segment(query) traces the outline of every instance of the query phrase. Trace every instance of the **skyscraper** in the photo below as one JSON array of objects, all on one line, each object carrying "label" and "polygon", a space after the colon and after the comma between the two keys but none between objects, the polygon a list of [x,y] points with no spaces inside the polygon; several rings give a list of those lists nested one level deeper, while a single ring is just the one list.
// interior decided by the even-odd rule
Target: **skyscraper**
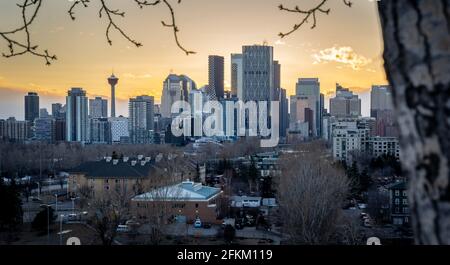
[{"label": "skyscraper", "polygon": [[286,92],[286,90],[281,88],[280,91],[279,102],[280,100],[280,137],[286,137],[286,133],[289,126],[289,111],[288,100]]},{"label": "skyscraper", "polygon": [[242,91],[243,83],[243,58],[242,54],[231,54],[231,90],[232,96],[235,96],[242,100],[242,96],[243,89]]},{"label": "skyscraper", "polygon": [[68,141],[85,142],[89,141],[89,133],[88,126],[89,128],[88,111],[88,99],[86,96],[86,92],[81,88],[73,88],[68,92],[68,96],[66,98],[66,136],[67,134],[66,140]]},{"label": "skyscraper", "polygon": [[281,80],[281,66],[278,61],[274,61],[273,64],[274,73],[273,76],[273,95],[271,99],[274,100],[279,100],[280,98]]},{"label": "skyscraper", "polygon": [[241,101],[270,101],[273,95],[274,78],[273,47],[262,45],[255,45],[251,46],[243,46],[243,93]]},{"label": "skyscraper", "polygon": [[136,144],[147,144],[152,143],[150,136],[153,134],[154,116],[154,98],[151,96],[138,96],[138,97],[130,99],[129,104],[129,126],[131,141]]},{"label": "skyscraper", "polygon": [[50,114],[49,114],[47,109],[45,108],[40,108],[39,113],[39,118],[46,118],[50,116]]},{"label": "skyscraper", "polygon": [[357,117],[361,116],[361,99],[347,88],[344,88],[338,84],[336,84],[336,96],[330,99],[330,115],[337,117]]},{"label": "skyscraper", "polygon": [[51,143],[56,140],[55,139],[56,132],[55,129],[56,129],[55,124],[55,119],[52,117],[48,116],[46,117],[42,116],[36,119],[35,118],[34,135],[34,139],[40,141]]},{"label": "skyscraper", "polygon": [[[309,136],[317,137],[321,135],[321,131],[320,131],[322,120],[321,102],[320,91],[320,83],[318,78],[300,78],[296,85],[296,93],[295,98],[293,101],[296,105],[294,106],[296,111],[293,112],[294,115],[292,116],[295,121],[309,122],[310,131],[311,135]],[[305,108],[309,109],[307,113],[309,121],[306,121]]]},{"label": "skyscraper", "polygon": [[371,117],[376,118],[376,112],[379,111],[389,110],[393,110],[393,102],[391,89],[389,85],[380,86],[376,85],[378,86],[372,86],[371,95]]},{"label": "skyscraper", "polygon": [[53,118],[57,119],[62,118],[66,119],[65,118],[65,111],[63,105],[60,103],[53,103],[52,106],[52,114]]},{"label": "skyscraper", "polygon": [[398,137],[398,126],[396,122],[396,118],[393,103],[392,94],[390,86],[372,86],[371,95],[371,117],[376,119],[376,124],[375,135],[383,137]]},{"label": "skyscraper", "polygon": [[106,144],[111,143],[111,130],[110,123],[107,118],[91,118],[90,121],[90,142],[93,144]]},{"label": "skyscraper", "polygon": [[39,104],[39,97],[37,93],[33,92],[29,92],[25,97],[25,120],[31,123],[33,123],[35,119],[39,117],[39,113],[40,109]]},{"label": "skyscraper", "polygon": [[171,112],[171,108],[174,102],[179,101],[184,101],[189,102],[189,94],[191,90],[196,89],[196,85],[194,81],[188,77],[184,75],[179,76],[174,74],[170,74],[166,79],[163,84],[163,88],[161,100],[161,116],[164,118],[171,118],[172,116]]},{"label": "skyscraper", "polygon": [[128,118],[121,116],[113,118],[109,118],[111,133],[111,139],[112,143],[120,143],[122,138],[129,138],[129,123]]},{"label": "skyscraper", "polygon": [[95,97],[95,99],[90,99],[89,102],[89,117],[92,118],[104,118],[108,117],[108,110],[107,112],[108,107],[108,103],[106,99],[102,99],[101,97]]},{"label": "skyscraper", "polygon": [[108,78],[108,83],[110,84],[111,88],[111,117],[115,117],[115,88],[118,83],[119,79],[113,74]]},{"label": "skyscraper", "polygon": [[224,98],[224,57],[220,56],[212,55],[208,57],[208,65],[209,73],[208,71],[209,81],[209,87],[214,91],[217,98],[217,99],[221,99]]}]

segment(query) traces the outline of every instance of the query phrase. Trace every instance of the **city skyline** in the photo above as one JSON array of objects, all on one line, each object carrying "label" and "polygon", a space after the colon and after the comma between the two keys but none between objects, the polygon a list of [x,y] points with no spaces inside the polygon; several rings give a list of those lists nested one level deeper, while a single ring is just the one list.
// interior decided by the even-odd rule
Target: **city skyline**
[{"label": "city skyline", "polygon": [[[93,15],[93,9],[79,10],[80,19],[74,22],[68,22],[66,14],[67,3],[56,3],[47,9],[56,14],[51,19],[47,19],[44,12],[34,27],[40,45],[58,54],[59,60],[49,67],[45,67],[39,59],[28,56],[3,60],[0,66],[0,94],[5,100],[0,108],[1,113],[15,106],[9,100],[28,91],[37,91],[40,95],[62,99],[69,87],[83,87],[88,93],[88,97],[101,96],[110,100],[110,88],[103,78],[110,75],[113,67],[115,74],[122,79],[117,88],[118,115],[126,113],[128,99],[140,95],[152,95],[158,103],[162,92],[161,86],[164,80],[171,71],[190,76],[200,87],[208,82],[208,55],[215,54],[225,57],[225,87],[228,91],[231,86],[230,59],[231,53],[238,53],[243,45],[261,44],[265,41],[274,48],[274,59],[279,61],[282,66],[281,83],[289,95],[294,94],[296,80],[301,77],[317,77],[321,79],[322,92],[328,96],[334,89],[334,83],[338,82],[345,86],[361,92],[368,92],[373,84],[386,84],[381,56],[382,44],[375,3],[367,1],[357,2],[353,8],[357,9],[349,19],[347,9],[336,3],[329,3],[336,17],[343,22],[339,26],[326,16],[321,17],[320,25],[314,30],[306,28],[294,36],[281,40],[277,37],[277,33],[289,27],[296,18],[277,11],[277,1],[258,1],[258,8],[261,13],[274,17],[273,23],[266,27],[257,26],[267,22],[262,15],[249,22],[246,18],[256,1],[247,1],[243,4],[239,1],[214,1],[211,7],[202,5],[200,1],[190,1],[177,6],[177,14],[180,25],[180,37],[185,45],[198,53],[194,55],[186,56],[176,47],[167,29],[161,28],[159,21],[155,22],[150,19],[145,19],[147,28],[144,32],[135,26],[138,20],[142,23],[142,19],[126,19],[120,23],[137,39],[143,42],[144,47],[138,49],[131,47],[118,36],[113,36],[113,46],[109,47],[105,40],[103,24],[100,20],[92,25],[87,32],[83,19]],[[128,15],[140,17],[152,11],[140,11],[129,4],[114,2],[111,3],[126,10]],[[202,19],[189,19],[193,11],[199,9],[203,11]],[[213,24],[205,28],[203,21],[212,16],[216,17]],[[4,15],[6,20],[14,21],[12,12]],[[213,6],[224,11],[217,15],[212,12]],[[347,55],[346,59],[336,60],[335,55]],[[10,3],[1,3],[2,7],[9,8]],[[229,20],[229,15],[233,10],[233,19]],[[43,106],[48,108],[49,104],[43,101]],[[305,6],[309,5],[311,1],[305,1]],[[80,42],[88,43],[86,48]],[[7,116],[21,116],[13,113]],[[151,36],[160,36],[156,40]],[[161,19],[166,14],[161,13]]]}]

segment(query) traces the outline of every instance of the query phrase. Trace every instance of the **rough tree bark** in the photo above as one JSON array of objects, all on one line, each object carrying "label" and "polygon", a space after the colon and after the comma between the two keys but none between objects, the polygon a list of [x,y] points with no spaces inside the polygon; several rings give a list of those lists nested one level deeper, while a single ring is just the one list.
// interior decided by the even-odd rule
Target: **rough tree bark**
[{"label": "rough tree bark", "polygon": [[402,158],[402,164],[406,175],[410,181],[410,205],[416,244],[450,244],[450,176],[449,165],[450,143],[449,139],[450,115],[450,0],[381,0],[378,5],[382,27],[385,47],[384,56],[386,73],[394,91],[394,97],[401,134]]}]

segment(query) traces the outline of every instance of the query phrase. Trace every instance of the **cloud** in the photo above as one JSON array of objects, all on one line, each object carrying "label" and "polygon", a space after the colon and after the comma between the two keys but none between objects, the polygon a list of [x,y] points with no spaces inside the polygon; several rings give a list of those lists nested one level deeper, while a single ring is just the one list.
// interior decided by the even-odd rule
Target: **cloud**
[{"label": "cloud", "polygon": [[123,76],[123,77],[131,79],[147,79],[152,78],[152,75],[151,74],[147,74],[137,75],[130,73],[125,73]]},{"label": "cloud", "polygon": [[286,45],[286,42],[283,41],[279,39],[280,40],[275,41],[275,45]]},{"label": "cloud", "polygon": [[312,54],[314,60],[313,64],[326,63],[331,62],[335,62],[343,64],[348,66],[355,70],[359,70],[363,67],[371,63],[372,60],[358,54],[354,51],[352,47],[341,47],[333,46],[333,47],[321,50],[319,52]]}]

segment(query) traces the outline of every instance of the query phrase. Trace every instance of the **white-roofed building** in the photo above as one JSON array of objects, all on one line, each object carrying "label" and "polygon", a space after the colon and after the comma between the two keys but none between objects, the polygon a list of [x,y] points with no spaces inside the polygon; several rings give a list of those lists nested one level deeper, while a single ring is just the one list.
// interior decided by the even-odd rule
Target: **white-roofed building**
[{"label": "white-roofed building", "polygon": [[147,219],[152,218],[152,214],[156,208],[161,209],[165,209],[164,214],[167,221],[173,217],[179,217],[188,221],[193,221],[200,217],[201,222],[216,223],[221,223],[217,218],[219,215],[219,207],[220,199],[223,193],[221,189],[202,185],[201,183],[195,183],[191,181],[185,181],[178,184],[163,187],[155,189],[143,194],[135,196],[132,200],[132,212],[135,217],[143,222]]}]

